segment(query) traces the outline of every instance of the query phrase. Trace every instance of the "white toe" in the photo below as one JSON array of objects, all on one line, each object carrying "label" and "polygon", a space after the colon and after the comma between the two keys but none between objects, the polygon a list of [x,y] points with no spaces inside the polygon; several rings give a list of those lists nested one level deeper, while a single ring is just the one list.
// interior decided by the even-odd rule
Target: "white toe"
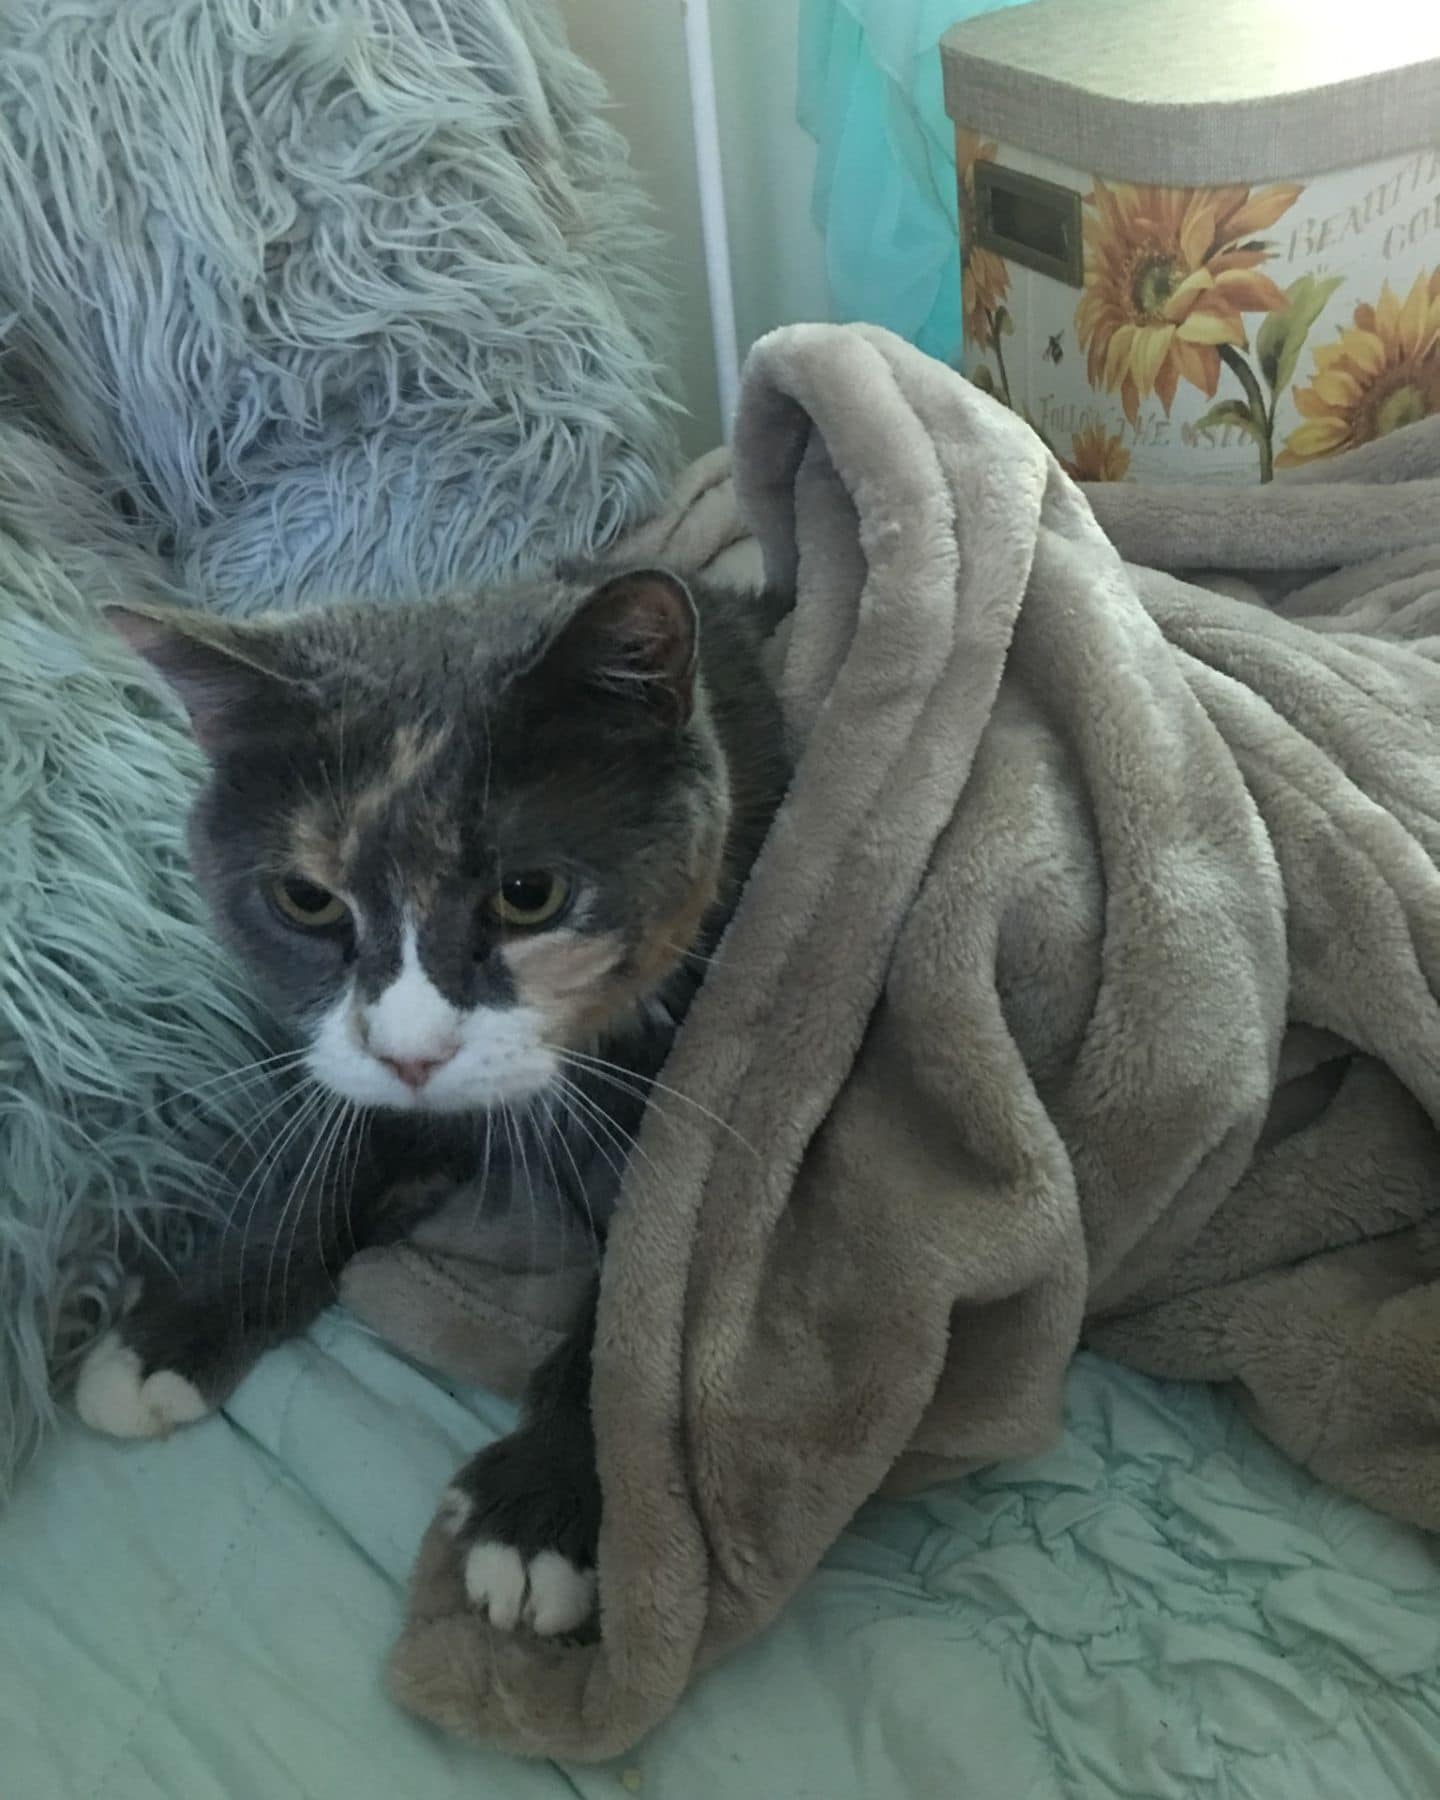
[{"label": "white toe", "polygon": [[475,1606],[486,1611],[492,1625],[501,1630],[513,1630],[519,1621],[526,1585],[525,1566],[518,1552],[498,1542],[486,1540],[478,1543],[471,1549],[466,1559],[464,1576],[467,1595]]},{"label": "white toe", "polygon": [[142,1377],[139,1357],[112,1332],[101,1338],[87,1355],[78,1378],[75,1397],[79,1416],[90,1428],[117,1436],[134,1437],[151,1435],[153,1428],[141,1400]]},{"label": "white toe", "polygon": [[151,1413],[164,1421],[164,1429],[199,1422],[211,1410],[199,1392],[191,1382],[174,1371],[162,1370],[154,1373],[146,1380],[141,1391],[142,1398]]},{"label": "white toe", "polygon": [[83,1362],[76,1387],[76,1407],[83,1422],[97,1431],[121,1438],[156,1438],[168,1434],[175,1426],[196,1422],[210,1410],[194,1385],[174,1371],[162,1370],[142,1379],[142,1364],[136,1351],[125,1345],[113,1331],[99,1340]]},{"label": "white toe", "polygon": [[540,1636],[560,1635],[577,1630],[589,1616],[595,1602],[596,1578],[593,1570],[579,1568],[558,1552],[548,1549],[539,1553],[529,1564],[529,1596],[525,1610],[526,1620]]}]

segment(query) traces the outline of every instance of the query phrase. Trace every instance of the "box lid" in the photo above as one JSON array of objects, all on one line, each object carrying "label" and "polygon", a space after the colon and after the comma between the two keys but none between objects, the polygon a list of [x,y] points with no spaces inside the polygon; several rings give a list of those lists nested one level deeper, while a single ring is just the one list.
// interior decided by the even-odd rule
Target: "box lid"
[{"label": "box lid", "polygon": [[942,38],[946,107],[957,124],[1088,173],[1168,185],[1203,185],[1309,175],[1440,144],[1440,0],[1033,0],[956,26]]}]

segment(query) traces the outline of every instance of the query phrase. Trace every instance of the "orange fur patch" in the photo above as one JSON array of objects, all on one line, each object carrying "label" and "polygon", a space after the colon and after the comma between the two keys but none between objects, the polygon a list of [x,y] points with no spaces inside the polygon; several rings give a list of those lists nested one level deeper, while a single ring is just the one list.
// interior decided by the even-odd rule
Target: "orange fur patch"
[{"label": "orange fur patch", "polygon": [[343,887],[344,863],[340,846],[335,833],[333,812],[322,803],[312,801],[303,806],[292,818],[290,836],[292,867],[304,878],[333,892]]},{"label": "orange fur patch", "polygon": [[539,1012],[547,1023],[548,1033],[565,1045],[584,1035],[581,1023],[595,1003],[598,994],[607,992],[626,951],[620,938],[610,933],[590,935],[563,928],[526,937],[513,937],[503,947],[503,957],[513,979],[519,1001]]},{"label": "orange fur patch", "polygon": [[443,750],[449,738],[449,727],[442,727],[426,735],[417,725],[398,726],[391,741],[389,762],[382,774],[353,798],[347,807],[348,827],[346,839],[348,844],[368,825],[379,819],[398,796],[412,786]]},{"label": "orange fur patch", "polygon": [[547,1034],[561,1047],[575,1047],[612,1024],[654,990],[682,960],[716,894],[720,858],[717,850],[692,877],[676,906],[647,922],[641,942],[627,957],[623,942],[613,934],[590,935],[563,929],[510,940],[503,951],[521,1002],[538,1010],[547,1022]]},{"label": "orange fur patch", "polygon": [[[410,724],[397,727],[391,742],[389,763],[383,773],[347,803],[344,829],[337,851],[342,877],[353,868],[365,830],[379,821],[397,798],[414,785],[443,751],[450,737],[450,727],[444,726],[427,733],[418,726]],[[425,902],[426,896],[418,893],[414,897],[417,904]]]}]

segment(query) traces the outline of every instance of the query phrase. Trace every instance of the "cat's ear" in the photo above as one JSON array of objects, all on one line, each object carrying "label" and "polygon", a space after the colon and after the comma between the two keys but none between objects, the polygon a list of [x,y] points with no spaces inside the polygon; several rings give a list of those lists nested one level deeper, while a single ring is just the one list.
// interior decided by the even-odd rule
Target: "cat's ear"
[{"label": "cat's ear", "polygon": [[111,605],[102,609],[105,622],[167,681],[187,710],[197,742],[210,756],[241,739],[263,734],[290,689],[293,706],[293,686],[277,664],[273,647],[263,631],[203,614],[161,607]]},{"label": "cat's ear", "polygon": [[540,668],[548,679],[580,684],[635,705],[662,724],[677,727],[685,723],[693,710],[699,624],[694,602],[683,580],[663,570],[639,569],[610,578],[587,597],[541,658]]}]

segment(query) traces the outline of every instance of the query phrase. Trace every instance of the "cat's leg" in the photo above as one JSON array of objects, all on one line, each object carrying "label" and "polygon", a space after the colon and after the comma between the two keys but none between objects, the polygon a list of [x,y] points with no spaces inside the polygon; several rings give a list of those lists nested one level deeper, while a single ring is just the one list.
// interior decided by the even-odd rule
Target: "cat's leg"
[{"label": "cat's leg", "polygon": [[460,1471],[442,1501],[441,1517],[461,1548],[468,1598],[497,1627],[508,1630],[522,1624],[545,1636],[573,1632],[585,1623],[596,1604],[595,1570],[601,1503],[590,1402],[592,1355],[598,1285],[597,1278],[572,1330],[531,1379],[517,1430],[477,1454]]},{"label": "cat's leg", "polygon": [[[78,1373],[75,1406],[84,1424],[112,1436],[136,1438],[160,1437],[217,1409],[268,1347],[304,1330],[333,1297],[337,1271],[311,1247],[297,1256],[282,1280],[283,1308],[265,1293],[263,1259],[249,1259],[237,1268],[223,1253],[203,1272],[189,1262],[178,1273],[153,1264],[132,1278],[126,1313],[89,1351]],[[282,1282],[278,1257],[274,1281]]]},{"label": "cat's leg", "polygon": [[154,1438],[200,1419],[220,1406],[267,1349],[304,1331],[336,1296],[340,1271],[357,1248],[397,1240],[453,1191],[453,1184],[439,1177],[434,1181],[409,1181],[371,1194],[364,1186],[345,1193],[317,1181],[264,1208],[266,1228],[243,1229],[239,1221],[219,1231],[176,1271],[156,1263],[133,1276],[125,1315],[88,1351],[76,1381],[75,1404],[82,1421],[97,1430],[122,1438]]}]

